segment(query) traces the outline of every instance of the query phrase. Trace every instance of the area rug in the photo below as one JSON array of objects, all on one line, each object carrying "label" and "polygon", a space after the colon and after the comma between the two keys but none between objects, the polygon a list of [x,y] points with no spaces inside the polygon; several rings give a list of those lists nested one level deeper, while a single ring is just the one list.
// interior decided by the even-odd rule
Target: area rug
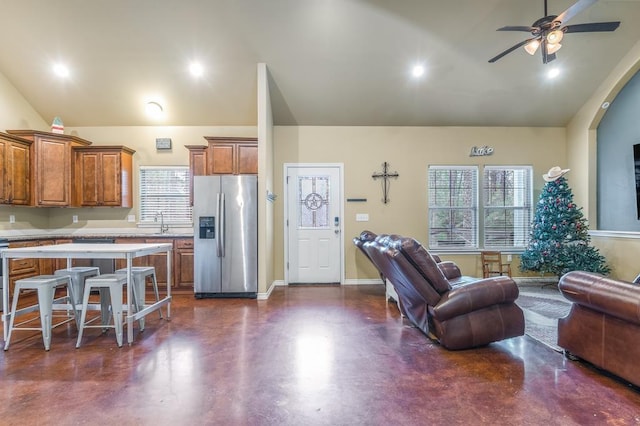
[{"label": "area rug", "polygon": [[561,352],[562,350],[557,344],[557,325],[558,319],[567,315],[570,309],[571,305],[560,293],[555,286],[529,286],[520,288],[520,294],[516,302],[523,309],[525,320],[525,334],[546,345],[556,351]]}]

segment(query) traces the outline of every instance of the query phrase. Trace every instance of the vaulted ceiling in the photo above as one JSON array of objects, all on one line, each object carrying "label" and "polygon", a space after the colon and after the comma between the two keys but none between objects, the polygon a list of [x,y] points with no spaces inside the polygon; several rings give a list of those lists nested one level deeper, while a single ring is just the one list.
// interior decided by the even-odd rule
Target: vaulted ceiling
[{"label": "vaulted ceiling", "polygon": [[[543,0],[182,0],[3,0],[0,32],[0,71],[48,122],[59,115],[67,126],[188,125],[256,125],[256,63],[268,64],[275,125],[528,126],[564,126],[632,46],[640,40],[640,0],[601,0],[571,20],[571,24],[601,21],[622,21],[616,32],[567,34],[554,62],[544,65],[539,54],[532,57],[520,48],[491,65],[488,59],[531,35],[525,32],[496,32],[504,25],[530,25],[544,15]],[[152,99],[161,102],[166,114],[162,122],[152,122],[144,113],[144,103]],[[549,0],[549,14],[558,14],[573,4],[574,0]],[[64,62],[71,72],[65,80],[52,74],[53,63]],[[188,73],[188,64],[198,60],[204,67],[204,75],[197,80]],[[420,62],[427,72],[420,78],[411,77],[411,67]],[[547,78],[547,71],[556,66],[560,73],[555,79]]]}]

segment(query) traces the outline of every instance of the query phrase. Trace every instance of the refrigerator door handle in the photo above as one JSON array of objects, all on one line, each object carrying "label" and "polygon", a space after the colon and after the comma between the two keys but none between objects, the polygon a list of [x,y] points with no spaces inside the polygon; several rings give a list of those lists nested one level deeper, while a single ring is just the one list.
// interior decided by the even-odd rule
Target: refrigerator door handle
[{"label": "refrigerator door handle", "polygon": [[225,257],[225,242],[226,234],[225,236],[226,228],[226,213],[225,215],[226,207],[225,194],[220,192],[220,212],[219,210],[220,223],[218,235],[219,235],[218,241],[219,247],[219,257]]},{"label": "refrigerator door handle", "polygon": [[221,195],[219,192],[216,197],[216,223],[215,225],[217,230],[216,247],[216,253],[217,257],[221,257],[222,249],[222,245],[221,241],[223,236],[221,230]]}]

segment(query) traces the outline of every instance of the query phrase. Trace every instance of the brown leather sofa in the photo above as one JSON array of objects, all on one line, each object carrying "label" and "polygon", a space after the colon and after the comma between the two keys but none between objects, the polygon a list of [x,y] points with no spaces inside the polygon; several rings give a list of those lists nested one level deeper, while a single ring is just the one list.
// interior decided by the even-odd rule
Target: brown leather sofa
[{"label": "brown leather sofa", "polygon": [[569,315],[558,320],[558,345],[571,355],[581,358],[640,387],[640,303],[640,285],[613,279],[594,273],[581,271],[573,271],[562,276],[559,283],[559,288],[564,297],[573,303]]},{"label": "brown leather sofa", "polygon": [[400,309],[405,317],[430,338],[435,339],[445,348],[454,350],[471,348],[488,344],[492,342],[524,334],[524,318],[522,310],[514,303],[518,296],[518,288],[514,281],[507,277],[496,277],[472,281],[467,277],[462,277],[459,269],[452,261],[441,266],[427,250],[415,239],[396,235],[376,235],[367,231],[354,240],[380,272],[393,286],[397,294]]}]

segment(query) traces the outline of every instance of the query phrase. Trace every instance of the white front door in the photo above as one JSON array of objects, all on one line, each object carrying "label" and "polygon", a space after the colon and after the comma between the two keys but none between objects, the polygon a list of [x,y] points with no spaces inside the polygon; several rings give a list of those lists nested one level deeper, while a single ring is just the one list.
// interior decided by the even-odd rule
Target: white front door
[{"label": "white front door", "polygon": [[342,207],[341,203],[342,169],[341,165],[302,165],[285,165],[285,184],[286,188],[285,219],[287,250],[287,283],[340,283],[342,264]]}]

